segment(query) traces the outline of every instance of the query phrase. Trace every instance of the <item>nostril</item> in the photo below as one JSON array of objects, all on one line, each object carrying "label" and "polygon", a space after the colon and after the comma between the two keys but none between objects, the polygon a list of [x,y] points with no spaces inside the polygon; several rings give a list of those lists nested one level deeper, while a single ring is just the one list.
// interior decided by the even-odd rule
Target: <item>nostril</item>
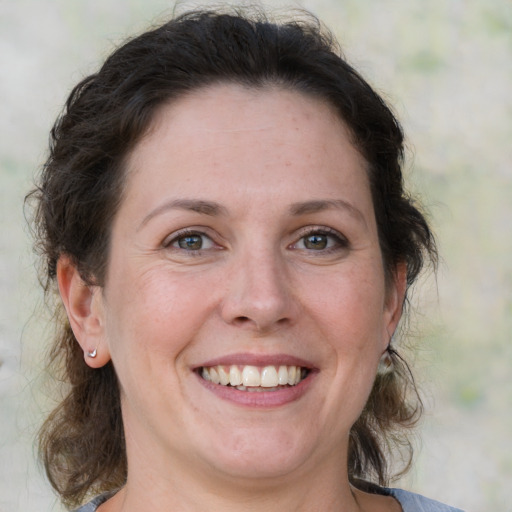
[{"label": "nostril", "polygon": [[232,321],[232,325],[236,326],[240,328],[248,328],[255,329],[262,333],[267,333],[283,327],[289,322],[289,319],[285,317],[279,319],[273,322],[268,322],[262,321],[261,323],[254,319],[249,316],[236,316]]},{"label": "nostril", "polygon": [[241,324],[249,322],[251,320],[246,316],[239,316],[234,319],[235,323]]}]

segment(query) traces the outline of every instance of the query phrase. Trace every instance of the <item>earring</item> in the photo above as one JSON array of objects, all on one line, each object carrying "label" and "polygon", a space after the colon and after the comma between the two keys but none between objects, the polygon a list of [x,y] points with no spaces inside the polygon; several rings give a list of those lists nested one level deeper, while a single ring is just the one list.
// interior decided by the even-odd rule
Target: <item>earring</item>
[{"label": "earring", "polygon": [[377,373],[379,375],[384,375],[392,372],[394,364],[393,365],[393,360],[391,356],[391,350],[389,346],[386,350],[382,355],[379,362]]},{"label": "earring", "polygon": [[95,358],[97,355],[97,348],[95,348],[95,349],[91,351],[87,351],[87,357],[91,358]]}]

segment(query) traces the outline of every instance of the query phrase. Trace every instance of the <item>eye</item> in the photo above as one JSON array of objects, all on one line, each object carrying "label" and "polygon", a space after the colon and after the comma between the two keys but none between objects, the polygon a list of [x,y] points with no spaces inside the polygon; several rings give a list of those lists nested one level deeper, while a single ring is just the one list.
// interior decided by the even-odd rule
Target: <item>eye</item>
[{"label": "eye", "polygon": [[305,233],[292,247],[295,249],[319,252],[329,252],[347,248],[349,244],[346,238],[335,230],[324,228],[322,229],[315,229]]},{"label": "eye", "polygon": [[330,240],[327,235],[318,233],[319,234],[312,234],[302,238],[305,249],[322,250],[327,248]]},{"label": "eye", "polygon": [[203,233],[192,231],[185,231],[174,235],[163,244],[165,247],[192,252],[198,252],[200,251],[214,248],[216,245],[210,237]]}]

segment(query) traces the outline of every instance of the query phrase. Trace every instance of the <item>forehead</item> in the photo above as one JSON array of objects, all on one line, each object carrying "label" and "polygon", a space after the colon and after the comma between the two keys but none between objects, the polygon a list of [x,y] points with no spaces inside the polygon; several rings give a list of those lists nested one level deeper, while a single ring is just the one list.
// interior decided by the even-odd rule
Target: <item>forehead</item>
[{"label": "forehead", "polygon": [[[264,121],[265,125],[269,122],[272,113],[278,110],[281,114],[287,111],[294,120],[303,120],[321,117],[327,118],[332,122],[344,125],[335,111],[328,102],[315,95],[304,93],[285,86],[274,85],[270,84],[256,87],[226,82],[226,83],[213,84],[195,89],[160,107],[154,117],[153,128],[158,127],[162,122],[167,123],[171,112],[173,118],[183,121],[195,112],[199,111],[203,113],[201,120],[206,130],[211,122],[215,123],[215,128],[220,128],[223,124],[226,129],[233,130],[240,127],[254,128],[258,122]],[[223,116],[218,116],[221,111]]]},{"label": "forehead", "polygon": [[229,84],[221,84],[197,90],[159,109],[148,132],[135,148],[128,160],[128,190],[131,182],[137,182],[138,193],[143,193],[149,182],[156,182],[159,194],[165,188],[175,196],[190,195],[190,187],[200,186],[199,195],[206,190],[210,195],[231,188],[238,193],[265,189],[274,196],[291,191],[306,194],[313,191],[324,199],[338,199],[338,192],[349,185],[367,186],[366,163],[352,143],[349,131],[331,106],[316,98],[297,92],[275,87],[258,89]]}]

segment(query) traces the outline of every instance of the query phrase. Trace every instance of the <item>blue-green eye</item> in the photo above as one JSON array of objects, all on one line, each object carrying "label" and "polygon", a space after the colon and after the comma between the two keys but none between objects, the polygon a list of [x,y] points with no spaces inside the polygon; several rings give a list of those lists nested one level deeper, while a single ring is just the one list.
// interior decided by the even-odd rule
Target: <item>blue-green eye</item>
[{"label": "blue-green eye", "polygon": [[322,251],[327,251],[345,248],[348,246],[348,242],[342,235],[337,232],[329,230],[314,230],[304,235],[294,244],[294,248],[296,249],[321,252]]},{"label": "blue-green eye", "polygon": [[305,249],[322,250],[328,248],[329,241],[328,236],[324,234],[312,234],[302,238]]},{"label": "blue-green eye", "polygon": [[197,250],[201,249],[203,245],[203,241],[201,236],[197,235],[187,235],[187,236],[179,238],[176,242],[178,246],[182,249],[191,250]]},{"label": "blue-green eye", "polygon": [[209,237],[204,234],[200,233],[182,233],[175,237],[168,245],[169,246],[177,249],[181,249],[187,251],[198,251],[212,248],[214,246],[214,242]]}]

